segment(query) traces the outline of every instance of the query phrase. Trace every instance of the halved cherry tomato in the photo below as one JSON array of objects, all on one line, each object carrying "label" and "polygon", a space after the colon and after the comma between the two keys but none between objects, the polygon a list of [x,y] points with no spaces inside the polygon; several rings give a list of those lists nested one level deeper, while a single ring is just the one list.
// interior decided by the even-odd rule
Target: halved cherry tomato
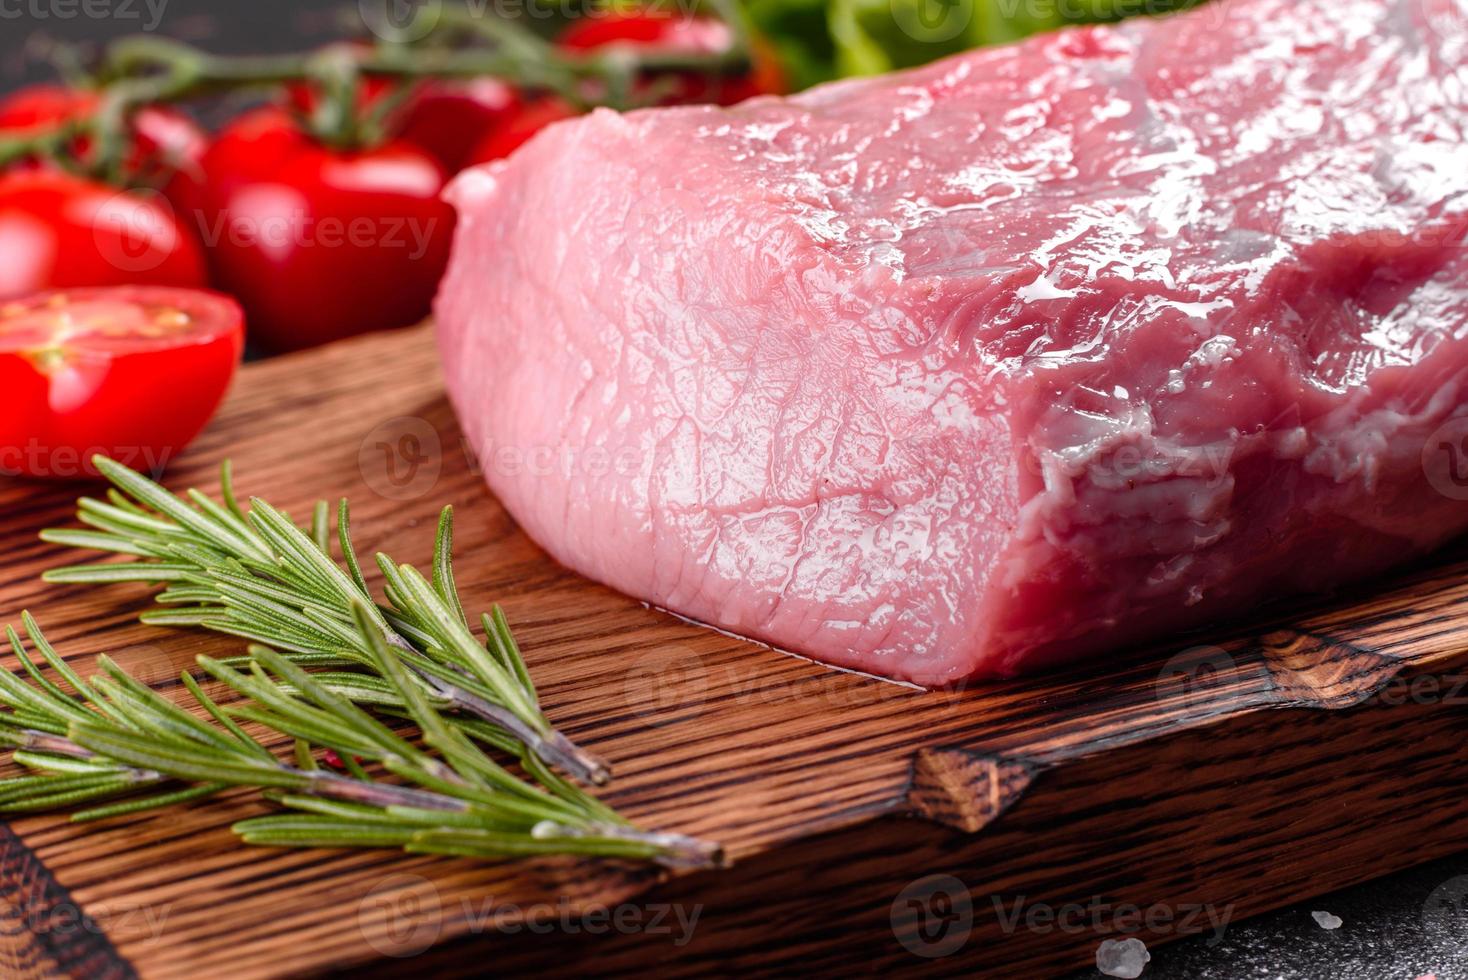
[{"label": "halved cherry tomato", "polygon": [[455,215],[440,198],[447,176],[435,159],[413,145],[392,142],[370,150],[337,151],[312,140],[284,110],[267,108],[241,117],[219,135],[203,158],[205,182],[198,204],[199,232],[207,247],[215,284],[240,299],[250,322],[251,339],[274,351],[298,350],[368,331],[412,325],[425,317],[447,262]]},{"label": "halved cherry tomato", "polygon": [[[648,9],[590,15],[572,22],[557,41],[566,50],[585,51],[621,47],[637,50],[668,51],[711,54],[728,50],[733,43],[733,36],[728,24],[710,18],[681,15],[665,10]],[[786,84],[777,59],[765,43],[755,40],[752,70],[744,75],[726,78],[711,77],[693,72],[674,74],[668,81],[670,88],[664,100],[669,103],[708,102],[730,105],[761,94],[778,94],[784,91]]]},{"label": "halved cherry tomato", "polygon": [[[171,179],[176,172],[186,177],[196,175],[198,162],[207,144],[207,138],[202,129],[187,116],[170,108],[149,106],[138,111],[131,120],[133,144],[126,163],[129,170],[146,178]],[[21,89],[0,101],[0,132],[15,133],[33,132],[80,120],[97,111],[101,98],[99,92],[53,85],[36,85]],[[85,159],[90,150],[85,140],[79,140],[71,152],[79,159]]]},{"label": "halved cherry tomato", "polygon": [[163,196],[146,192],[129,192],[54,170],[36,169],[8,172],[0,177],[0,301],[47,289],[128,284],[197,287],[207,282],[205,259],[198,243],[186,232]]},{"label": "halved cherry tomato", "polygon": [[0,413],[0,473],[68,479],[96,473],[90,458],[100,452],[137,469],[159,472],[196,437],[217,409],[243,353],[242,311],[230,298],[202,291],[156,287],[117,287],[46,292],[0,305],[0,391],[5,392],[5,407]]}]

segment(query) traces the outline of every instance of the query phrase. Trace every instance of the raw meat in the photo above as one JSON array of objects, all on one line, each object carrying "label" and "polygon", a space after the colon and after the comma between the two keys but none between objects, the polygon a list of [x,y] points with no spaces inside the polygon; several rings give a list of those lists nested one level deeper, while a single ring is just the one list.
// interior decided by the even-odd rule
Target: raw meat
[{"label": "raw meat", "polygon": [[492,488],[526,531],[565,565],[659,607],[837,665],[928,685],[1019,672],[1210,620],[1238,617],[1263,598],[1331,588],[1427,551],[1468,526],[1468,494],[1448,467],[1468,445],[1468,0],[1227,0],[1186,15],[1062,33],[955,57],[909,73],[832,84],[791,99],[593,116],[550,128],[510,160],[464,174],[451,191],[462,220],[436,313],[448,388]]}]

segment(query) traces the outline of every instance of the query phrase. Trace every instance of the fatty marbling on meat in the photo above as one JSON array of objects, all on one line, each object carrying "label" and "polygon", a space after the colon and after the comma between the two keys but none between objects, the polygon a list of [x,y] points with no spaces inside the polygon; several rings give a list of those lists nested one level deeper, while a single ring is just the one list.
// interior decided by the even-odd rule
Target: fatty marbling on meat
[{"label": "fatty marbling on meat", "polygon": [[1061,33],[958,56],[912,72],[827,85],[793,98],[592,116],[550,128],[508,161],[466,173],[451,191],[461,223],[436,315],[449,391],[492,488],[527,532],[564,564],[652,604],[834,664],[931,685],[1025,670],[1244,611],[1261,599],[1354,581],[1432,548],[1468,526],[1468,509],[1445,467],[1468,415],[1468,0],[1227,0],[1185,15]]}]

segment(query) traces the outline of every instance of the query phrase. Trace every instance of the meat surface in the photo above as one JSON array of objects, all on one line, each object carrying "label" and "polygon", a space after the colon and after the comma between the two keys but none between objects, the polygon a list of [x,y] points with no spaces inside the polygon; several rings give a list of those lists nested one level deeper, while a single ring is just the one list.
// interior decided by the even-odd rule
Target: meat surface
[{"label": "meat surface", "polygon": [[904,74],[835,83],[789,99],[591,116],[548,129],[510,160],[464,174],[450,193],[461,214],[453,259],[436,307],[450,396],[493,490],[532,537],[569,567],[661,608],[833,664],[928,685],[1023,671],[1244,612],[1265,597],[1330,589],[1421,554],[1468,527],[1468,154],[1468,0],[1223,0],[1189,14],[1043,36],[1013,47],[968,53]]}]

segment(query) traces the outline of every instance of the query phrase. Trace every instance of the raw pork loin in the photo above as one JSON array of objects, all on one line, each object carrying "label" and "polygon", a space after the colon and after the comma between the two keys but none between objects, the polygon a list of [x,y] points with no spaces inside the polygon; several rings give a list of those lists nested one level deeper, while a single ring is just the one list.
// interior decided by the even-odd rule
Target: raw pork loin
[{"label": "raw pork loin", "polygon": [[1225,0],[1187,15],[1049,35],[891,76],[834,83],[793,98],[592,116],[548,129],[509,161],[465,173],[451,191],[461,214],[454,256],[436,311],[449,391],[494,491],[527,532],[566,565],[654,605],[833,664],[930,685],[1022,671],[1246,610],[1262,598],[1340,585],[1426,551],[1468,526],[1468,495],[1447,468],[1468,437],[1468,0]]}]

